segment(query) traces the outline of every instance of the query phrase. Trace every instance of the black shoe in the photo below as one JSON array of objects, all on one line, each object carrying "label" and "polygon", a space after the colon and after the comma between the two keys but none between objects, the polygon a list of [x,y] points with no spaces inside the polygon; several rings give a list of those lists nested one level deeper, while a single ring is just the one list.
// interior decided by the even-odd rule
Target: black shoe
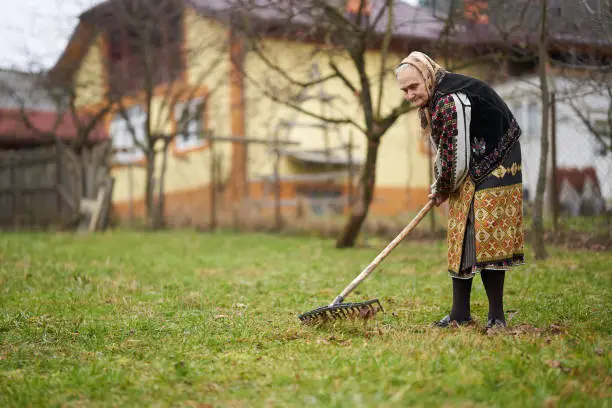
[{"label": "black shoe", "polygon": [[490,329],[494,327],[506,328],[507,326],[506,321],[503,319],[495,318],[491,318],[493,319],[489,319],[486,326],[486,329]]},{"label": "black shoe", "polygon": [[467,319],[459,321],[455,320],[451,320],[450,315],[447,315],[442,319],[433,323],[433,326],[441,328],[446,328],[452,325],[452,321],[453,322],[457,325],[466,325],[472,322],[473,320],[470,315]]}]

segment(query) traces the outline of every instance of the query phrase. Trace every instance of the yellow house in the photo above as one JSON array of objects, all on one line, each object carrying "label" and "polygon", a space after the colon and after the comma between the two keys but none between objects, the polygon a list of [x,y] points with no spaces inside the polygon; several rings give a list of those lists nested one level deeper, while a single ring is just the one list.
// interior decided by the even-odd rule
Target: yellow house
[{"label": "yellow house", "polygon": [[[282,181],[280,195],[289,202],[298,195],[331,197],[347,193],[349,161],[358,167],[364,157],[366,138],[351,124],[328,125],[291,107],[274,102],[270,97],[270,89],[293,90],[280,75],[274,74],[258,54],[248,50],[247,40],[232,29],[231,19],[217,8],[223,2],[187,1],[168,23],[162,24],[155,54],[164,63],[161,71],[156,67],[150,102],[151,133],[177,134],[179,119],[172,111],[178,105],[195,114],[186,126],[194,132],[175,136],[169,148],[164,182],[166,219],[171,225],[202,224],[208,220],[211,200],[211,170],[216,167],[222,188],[217,193],[220,207],[229,208],[239,202],[255,203],[271,195],[269,181],[277,177]],[[125,40],[129,35],[108,1],[84,13],[67,46],[52,72],[74,77],[78,106],[90,107],[105,103],[119,83],[126,95],[121,101],[132,123],[141,128],[146,125],[141,104],[145,90],[139,64],[131,60],[130,49]],[[371,209],[373,214],[392,215],[414,210],[425,204],[430,182],[430,157],[420,136],[417,115],[412,112],[402,116],[384,136],[379,149],[375,197]],[[113,201],[114,209],[122,217],[143,215],[144,207],[145,162],[142,152],[136,150],[124,116],[114,109],[106,119],[106,127],[117,151],[112,173],[116,180]],[[322,47],[317,41],[301,42],[292,39],[269,36],[261,43],[271,62],[304,81],[331,73],[327,55],[314,51]],[[428,10],[397,2],[396,17],[421,22],[396,30],[386,68],[390,70],[412,49],[430,49],[442,28],[441,23],[433,18]],[[338,78],[308,89],[297,103],[303,109],[326,116],[350,118],[358,124],[363,121],[357,97]],[[392,75],[386,75],[382,84],[385,95],[381,102],[381,113],[387,112],[400,103],[402,97]],[[375,48],[366,53],[366,65],[372,68],[372,94],[378,94],[377,71],[380,64],[380,51]],[[357,74],[347,59],[339,58],[335,61],[353,83],[358,83]],[[488,80],[491,70],[485,65],[470,67],[468,73]],[[156,155],[156,177],[161,172],[163,155]],[[351,13],[354,1],[346,3],[346,13]],[[296,206],[286,205],[282,211],[294,211]],[[346,145],[350,142],[354,148],[349,155]],[[211,142],[205,135],[219,137]],[[137,130],[136,141],[144,136]]]}]

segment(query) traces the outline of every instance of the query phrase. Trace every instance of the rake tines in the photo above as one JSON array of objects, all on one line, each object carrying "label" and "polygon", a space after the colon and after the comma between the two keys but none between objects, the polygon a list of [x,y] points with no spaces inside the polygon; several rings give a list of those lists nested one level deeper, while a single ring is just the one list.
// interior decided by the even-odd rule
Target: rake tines
[{"label": "rake tines", "polygon": [[427,204],[422,208],[414,219],[387,245],[365,269],[356,277],[350,283],[333,301],[330,305],[307,312],[298,316],[302,322],[307,323],[326,321],[330,319],[345,318],[357,318],[368,319],[372,317],[379,311],[384,311],[378,299],[357,303],[342,303],[347,296],[359,285],[406,236],[410,233],[434,206],[434,200],[429,200]]},{"label": "rake tines", "polygon": [[326,322],[330,320],[345,319],[353,319],[358,318],[366,320],[372,318],[380,311],[384,312],[384,310],[378,299],[374,299],[363,302],[351,303],[342,303],[321,307],[305,313],[298,316],[301,321],[309,324]]}]

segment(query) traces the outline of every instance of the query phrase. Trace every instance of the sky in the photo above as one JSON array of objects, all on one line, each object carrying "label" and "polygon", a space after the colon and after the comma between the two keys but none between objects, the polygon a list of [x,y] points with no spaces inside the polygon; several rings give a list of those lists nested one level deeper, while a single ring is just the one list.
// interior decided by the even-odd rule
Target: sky
[{"label": "sky", "polygon": [[[78,16],[83,12],[93,6],[104,1],[102,0],[0,0],[0,68],[9,68],[35,72],[52,67],[60,56],[78,22]],[[415,4],[419,0],[401,0],[410,4]]]},{"label": "sky", "polygon": [[38,70],[42,68],[50,68],[57,60],[61,54],[78,22],[78,16],[93,5],[99,4],[102,0],[0,0],[0,67],[27,70]]}]

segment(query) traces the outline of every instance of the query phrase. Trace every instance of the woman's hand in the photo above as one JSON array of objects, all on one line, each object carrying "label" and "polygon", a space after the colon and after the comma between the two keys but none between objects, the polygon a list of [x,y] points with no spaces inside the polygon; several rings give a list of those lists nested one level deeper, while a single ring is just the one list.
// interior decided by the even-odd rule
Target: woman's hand
[{"label": "woman's hand", "polygon": [[448,195],[446,194],[432,193],[431,192],[428,196],[429,199],[434,201],[435,206],[439,206],[443,203],[448,199]]}]

